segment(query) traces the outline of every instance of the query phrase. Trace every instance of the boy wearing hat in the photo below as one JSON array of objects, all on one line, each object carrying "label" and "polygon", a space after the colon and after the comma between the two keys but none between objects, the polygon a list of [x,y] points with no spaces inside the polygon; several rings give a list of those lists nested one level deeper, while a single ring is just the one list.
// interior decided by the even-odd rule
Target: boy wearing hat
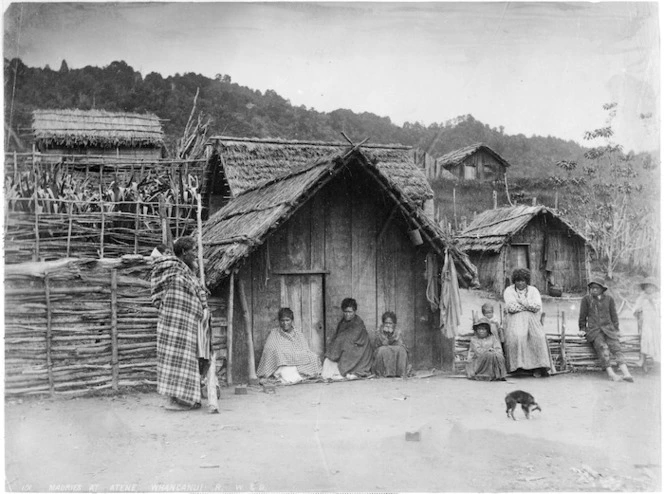
[{"label": "boy wearing hat", "polygon": [[619,321],[614,299],[605,293],[608,288],[601,279],[594,279],[588,283],[589,294],[582,298],[579,317],[579,331],[593,346],[602,366],[612,381],[620,381],[621,377],[616,374],[610,364],[610,357],[613,353],[622,375],[622,379],[628,382],[634,382],[625,362],[619,339]]}]

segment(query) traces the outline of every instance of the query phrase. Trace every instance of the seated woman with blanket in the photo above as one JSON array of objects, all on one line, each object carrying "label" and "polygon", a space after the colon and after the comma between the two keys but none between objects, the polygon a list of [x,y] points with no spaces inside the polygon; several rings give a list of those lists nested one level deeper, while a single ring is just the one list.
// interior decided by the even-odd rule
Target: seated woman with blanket
[{"label": "seated woman with blanket", "polygon": [[483,317],[477,321],[473,325],[474,336],[471,337],[466,368],[466,372],[469,379],[486,381],[505,380],[507,374],[503,352],[501,344],[497,336],[492,334],[492,323],[490,319]]},{"label": "seated woman with blanket", "polygon": [[343,318],[338,324],[336,333],[326,352],[322,377],[329,379],[355,379],[359,377],[368,377],[371,373],[371,369],[373,349],[363,320],[356,314],[357,308],[357,302],[351,298],[347,298],[342,301]]},{"label": "seated woman with blanket", "polygon": [[408,353],[399,328],[397,328],[397,317],[394,312],[388,311],[382,315],[382,324],[376,331],[374,338],[374,361],[372,367],[372,372],[378,376],[385,377],[407,377]]},{"label": "seated woman with blanket", "polygon": [[321,365],[319,357],[309,349],[307,342],[301,330],[293,327],[294,314],[290,308],[281,308],[278,313],[279,327],[272,330],[267,339],[259,365],[257,373],[259,377],[268,377],[273,376],[278,378],[284,383],[296,383],[302,381],[303,377],[315,377],[321,374]]}]

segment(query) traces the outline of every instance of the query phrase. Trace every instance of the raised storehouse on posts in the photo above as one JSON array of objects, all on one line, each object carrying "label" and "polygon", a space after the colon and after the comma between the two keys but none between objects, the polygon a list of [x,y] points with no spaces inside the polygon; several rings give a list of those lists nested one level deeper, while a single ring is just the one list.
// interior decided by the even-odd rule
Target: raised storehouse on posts
[{"label": "raised storehouse on posts", "polygon": [[[358,313],[369,329],[376,327],[383,312],[390,309],[396,312],[416,369],[439,365],[444,351],[438,313],[428,300],[440,282],[440,271],[446,248],[454,259],[462,287],[476,282],[476,271],[465,255],[454,248],[436,224],[424,213],[423,204],[432,197],[432,191],[422,173],[413,163],[407,148],[398,146],[353,146],[348,144],[249,140],[218,138],[212,140],[217,158],[222,163],[231,200],[209,218],[203,232],[207,282],[213,292],[228,297],[231,380],[235,382],[245,382],[248,377],[249,347],[253,347],[255,362],[260,359],[265,338],[276,324],[279,307],[289,306],[295,314],[295,325],[302,329],[314,351],[322,356],[341,316],[340,304],[344,297],[354,297],[358,303]],[[454,347],[448,341],[450,367]]]},{"label": "raised storehouse on posts", "polygon": [[501,293],[509,282],[512,271],[517,268],[528,268],[531,272],[531,283],[544,294],[550,293],[556,295],[561,290],[565,292],[579,292],[585,290],[588,278],[586,260],[588,245],[586,238],[558,215],[555,211],[543,206],[519,206],[488,210],[477,215],[466,229],[456,236],[458,247],[468,254],[471,260],[478,268],[480,285],[484,288]]}]

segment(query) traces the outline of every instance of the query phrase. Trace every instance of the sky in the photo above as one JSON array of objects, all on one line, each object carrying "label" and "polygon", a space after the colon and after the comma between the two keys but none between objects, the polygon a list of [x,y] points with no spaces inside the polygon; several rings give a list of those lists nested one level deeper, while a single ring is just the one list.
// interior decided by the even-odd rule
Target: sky
[{"label": "sky", "polygon": [[584,132],[607,125],[606,103],[616,102],[618,110],[612,123],[615,141],[627,150],[644,151],[660,149],[660,14],[657,2],[454,2],[358,3],[286,2],[252,3],[209,2],[143,3],[9,3],[4,0],[4,58],[20,57],[27,66],[59,68],[64,58],[70,68],[104,66],[122,59],[144,76],[153,71],[165,76],[192,71],[210,77],[226,73],[238,84],[263,91],[272,89],[295,105],[327,112],[341,108],[388,117],[397,125],[417,122],[426,126],[467,114],[492,127],[504,126],[504,133],[558,137],[583,143]]}]

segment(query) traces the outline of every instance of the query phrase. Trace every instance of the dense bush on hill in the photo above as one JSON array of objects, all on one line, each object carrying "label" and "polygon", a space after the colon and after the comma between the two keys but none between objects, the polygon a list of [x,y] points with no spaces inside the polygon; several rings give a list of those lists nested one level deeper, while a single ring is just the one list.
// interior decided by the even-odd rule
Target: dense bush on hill
[{"label": "dense bush on hill", "polygon": [[101,68],[90,66],[71,70],[64,61],[58,72],[48,68],[27,67],[20,59],[5,60],[5,122],[22,135],[29,131],[31,110],[39,108],[56,108],[103,109],[111,111],[152,112],[164,120],[164,128],[170,148],[185,127],[196,91],[200,89],[198,108],[213,119],[211,133],[239,136],[315,140],[340,140],[342,131],[357,142],[368,136],[373,143],[396,143],[418,147],[437,157],[455,149],[477,142],[484,142],[511,163],[510,175],[533,177],[553,174],[557,160],[581,160],[584,149],[577,143],[556,138],[505,134],[502,128],[493,128],[476,120],[469,114],[445,123],[435,123],[428,126],[407,122],[402,126],[394,125],[389,118],[365,112],[360,115],[344,108],[325,113],[292,104],[272,90],[263,92],[233,83],[230,76],[219,74],[213,79],[192,72],[165,77],[153,72],[144,76],[121,60]]}]

